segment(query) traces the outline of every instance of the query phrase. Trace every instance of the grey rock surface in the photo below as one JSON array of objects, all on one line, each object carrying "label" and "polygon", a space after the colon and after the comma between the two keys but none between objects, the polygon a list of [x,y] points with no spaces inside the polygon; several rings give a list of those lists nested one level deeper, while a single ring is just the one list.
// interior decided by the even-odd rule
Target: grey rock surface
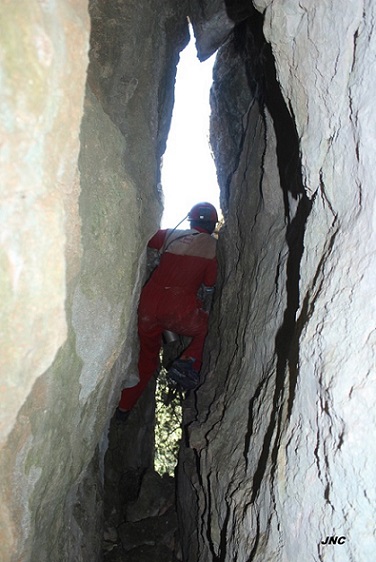
[{"label": "grey rock surface", "polygon": [[189,10],[188,15],[194,31],[197,54],[200,61],[204,61],[213,54],[227,39],[234,27],[234,23],[229,17],[227,12],[226,3],[222,0],[216,0],[209,2],[197,0],[189,0]]},{"label": "grey rock surface", "polygon": [[108,424],[118,402],[122,386],[137,382],[136,309],[145,268],[145,244],[157,228],[163,204],[159,186],[159,169],[172,111],[174,79],[178,54],[188,38],[185,10],[178,10],[174,1],[148,7],[135,2],[93,2],[34,2],[5,5],[0,18],[2,41],[0,61],[4,87],[1,94],[1,167],[4,180],[2,235],[5,251],[1,265],[4,274],[2,324],[4,331],[1,376],[5,395],[1,412],[1,525],[0,558],[5,562],[18,560],[43,562],[100,559],[98,530],[102,524],[102,476]]},{"label": "grey rock surface", "polygon": [[[332,1],[259,0],[239,2],[110,2],[106,0],[4,3],[1,12],[1,210],[2,272],[0,459],[0,558],[6,562],[96,562],[101,556],[98,534],[103,522],[103,470],[108,442],[107,430],[122,387],[137,381],[136,308],[145,272],[145,244],[158,225],[161,213],[160,164],[171,116],[175,75],[179,52],[188,41],[187,14],[193,21],[201,60],[219,48],[213,92],[212,140],[226,222],[217,243],[220,271],[206,350],[202,386],[186,399],[184,410],[185,446],[180,452],[177,502],[182,551],[180,555],[168,496],[154,494],[160,487],[152,473],[153,437],[141,416],[134,435],[116,452],[130,464],[120,489],[134,504],[114,512],[105,505],[107,560],[121,560],[124,553],[119,536],[129,545],[127,560],[277,562],[369,562],[376,552],[375,527],[375,299],[376,243],[374,174],[375,130],[375,3],[370,0]],[[344,537],[343,544],[321,544],[327,536]]]},{"label": "grey rock surface", "polygon": [[[78,193],[74,182],[80,145],[78,134],[83,111],[83,103],[89,34],[89,21],[85,1],[78,1],[73,7],[70,2],[62,0],[60,10],[49,10],[45,4],[33,0],[26,5],[6,3],[2,8],[0,69],[1,79],[1,111],[0,134],[1,158],[0,174],[1,194],[1,326],[1,379],[0,442],[3,447],[21,407],[37,379],[49,367],[67,336],[67,324],[65,316],[66,282],[66,237],[65,220],[74,222]],[[67,113],[70,117],[70,134],[65,127]]]},{"label": "grey rock surface", "polygon": [[[340,24],[337,7],[331,2],[320,4],[269,1],[253,3],[265,14],[261,23],[275,59],[275,74],[269,49],[257,40],[256,16],[235,30],[238,66],[231,66],[231,42],[222,49],[217,60],[213,124],[217,141],[216,156],[227,221],[219,240],[221,273],[206,353],[206,380],[185,410],[187,448],[181,451],[179,466],[179,505],[182,528],[187,529],[183,539],[184,560],[191,562],[247,560],[266,562],[371,560],[375,551],[373,466],[375,457],[374,440],[375,359],[374,330],[375,293],[371,288],[375,270],[374,194],[371,163],[374,144],[375,117],[368,107],[376,86],[369,79],[375,50],[374,7],[370,2],[362,13],[358,1],[347,4]],[[237,94],[235,85],[247,77],[249,95]],[[232,140],[234,128],[242,132],[242,142]],[[328,536],[336,537],[331,545],[322,544]],[[189,538],[193,533],[195,549],[190,549]],[[367,243],[361,242],[360,233],[366,234]]]},{"label": "grey rock surface", "polygon": [[163,477],[154,471],[153,464],[154,443],[149,439],[153,434],[155,418],[153,395],[155,391],[155,382],[153,381],[132,411],[126,422],[118,421],[114,418],[111,423],[109,433],[109,444],[105,457],[104,514],[103,559],[107,562],[116,562],[120,560],[142,560],[151,562],[161,559],[173,562],[180,560],[180,545],[175,500],[175,483],[173,478],[166,475]]}]

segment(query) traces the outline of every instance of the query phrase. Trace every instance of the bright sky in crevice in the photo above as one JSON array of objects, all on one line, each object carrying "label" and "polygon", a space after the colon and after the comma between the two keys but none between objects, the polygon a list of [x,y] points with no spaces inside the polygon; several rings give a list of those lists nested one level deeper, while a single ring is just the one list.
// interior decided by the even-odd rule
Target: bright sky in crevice
[{"label": "bright sky in crevice", "polygon": [[[209,118],[210,114],[209,93],[212,82],[212,71],[215,55],[201,64],[198,60],[193,36],[191,31],[191,39],[188,45],[180,54],[175,87],[175,100],[171,126],[168,138],[166,151],[163,157],[161,173],[161,181],[164,198],[164,211],[161,224],[161,228],[173,228],[186,216],[192,206],[198,202],[207,201],[213,204],[220,215],[219,200],[219,188],[217,182],[215,166],[209,147]],[[189,227],[189,223],[185,222],[180,226],[184,228]]]}]

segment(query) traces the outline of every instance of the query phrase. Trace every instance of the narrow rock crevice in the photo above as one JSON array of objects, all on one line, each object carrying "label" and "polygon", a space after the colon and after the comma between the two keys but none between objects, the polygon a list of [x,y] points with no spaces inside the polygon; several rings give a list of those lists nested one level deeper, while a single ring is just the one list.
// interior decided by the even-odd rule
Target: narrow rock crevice
[{"label": "narrow rock crevice", "polygon": [[[46,2],[3,2],[1,19],[1,168],[2,380],[0,482],[0,559],[6,562],[151,562],[243,562],[321,560],[371,561],[375,552],[374,456],[369,444],[375,416],[374,401],[376,232],[375,228],[374,147],[376,83],[374,79],[376,3],[346,2],[339,18],[335,3],[283,2],[268,0],[156,0],[152,2],[93,0]],[[145,246],[159,226],[163,203],[159,172],[172,114],[176,65],[188,37],[188,17],[194,28],[198,58],[203,61],[217,50],[211,94],[211,140],[225,221],[218,240],[219,271],[199,389],[186,395],[183,402],[183,435],[174,479],[158,474],[154,468],[155,383],[154,379],[123,428],[112,418],[123,387],[137,382],[137,303],[148,268]],[[326,536],[334,538],[330,545],[321,545]]]}]

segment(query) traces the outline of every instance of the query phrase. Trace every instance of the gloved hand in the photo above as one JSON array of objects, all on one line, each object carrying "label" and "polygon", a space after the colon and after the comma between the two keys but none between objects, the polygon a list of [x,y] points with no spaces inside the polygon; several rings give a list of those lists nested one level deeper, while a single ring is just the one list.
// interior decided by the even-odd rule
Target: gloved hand
[{"label": "gloved hand", "polygon": [[214,294],[215,288],[214,286],[210,287],[206,287],[205,285],[202,285],[202,299],[203,305],[202,307],[204,311],[209,312],[211,308]]}]

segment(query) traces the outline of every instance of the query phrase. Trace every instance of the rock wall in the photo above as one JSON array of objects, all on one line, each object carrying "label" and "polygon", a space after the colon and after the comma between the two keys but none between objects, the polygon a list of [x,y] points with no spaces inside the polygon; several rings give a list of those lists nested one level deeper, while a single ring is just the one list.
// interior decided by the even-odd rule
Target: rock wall
[{"label": "rock wall", "polygon": [[[373,466],[375,459],[373,442],[375,386],[375,297],[373,289],[375,266],[375,198],[372,179],[375,121],[372,102],[376,89],[371,70],[375,57],[374,2],[346,2],[341,8],[341,19],[335,2],[254,1],[255,11],[237,25],[233,36],[219,52],[216,65],[213,103],[212,136],[227,222],[219,240],[221,272],[208,341],[204,384],[185,406],[186,447],[181,451],[179,469],[180,526],[185,529],[183,549],[185,561],[329,561],[371,560],[375,549]],[[237,14],[251,6],[249,2],[226,2]],[[262,29],[269,46],[262,41]]]},{"label": "rock wall", "polygon": [[134,367],[137,357],[135,320],[138,296],[143,273],[145,243],[158,226],[163,199],[158,189],[160,158],[163,151],[172,110],[174,79],[178,53],[188,39],[185,12],[176,9],[175,2],[161,2],[148,8],[135,2],[66,2],[7,2],[0,15],[2,41],[1,54],[2,106],[1,145],[3,198],[1,235],[4,246],[2,253],[2,350],[1,473],[0,559],[5,561],[92,561],[101,559],[103,461],[108,423],[118,402],[121,388],[138,380]]},{"label": "rock wall", "polygon": [[[48,444],[53,433],[60,440],[61,415],[58,394],[48,402],[48,388],[42,375],[54,361],[59,349],[67,339],[69,329],[65,311],[68,231],[67,223],[75,225],[77,221],[77,161],[79,150],[79,129],[82,116],[89,35],[89,21],[86,0],[73,3],[64,0],[52,8],[49,2],[25,1],[3,3],[0,16],[1,38],[0,54],[1,98],[1,121],[0,128],[2,201],[1,206],[1,407],[0,415],[1,473],[0,558],[4,560],[26,559],[25,548],[32,534],[34,490],[41,478],[43,457],[47,457],[47,481],[51,476],[51,465],[55,462],[56,474],[64,469],[64,459],[54,455]],[[66,433],[67,456],[70,457],[69,426]],[[33,440],[39,431],[38,444]],[[57,485],[54,477],[51,488]],[[27,409],[21,407],[28,401]]]},{"label": "rock wall", "polygon": [[[1,78],[2,84],[1,119],[1,169],[2,203],[1,237],[2,243],[1,263],[2,277],[2,339],[1,370],[3,377],[1,389],[2,407],[0,421],[0,443],[4,442],[14,424],[18,411],[39,375],[50,365],[67,334],[64,306],[66,296],[65,277],[65,217],[75,213],[69,207],[70,201],[78,198],[73,187],[79,147],[78,131],[82,115],[87,59],[89,24],[86,1],[80,1],[73,7],[69,1],[62,1],[59,7],[51,11],[46,3],[21,1],[16,3],[7,3],[2,7],[0,19],[1,33]],[[71,132],[64,126],[67,113],[70,119]]]},{"label": "rock wall", "polygon": [[[0,461],[1,489],[0,558],[6,562],[94,561],[100,559],[103,465],[107,428],[122,386],[135,381],[135,311],[143,273],[145,243],[158,224],[162,206],[158,172],[170,121],[177,54],[187,40],[187,14],[195,25],[199,56],[202,60],[225,41],[218,55],[213,101],[212,135],[226,224],[219,241],[220,276],[206,352],[205,381],[197,393],[186,400],[184,419],[186,433],[180,459],[178,504],[185,562],[230,561],[371,560],[375,551],[373,466],[374,458],[370,428],[374,428],[375,209],[372,174],[375,123],[373,66],[375,54],[374,3],[369,0],[344,2],[339,13],[334,1],[254,0],[218,2],[114,2],[22,1],[4,3],[1,12],[1,175],[3,191],[1,211],[2,269]],[[321,545],[326,536],[344,537],[340,544]]]}]

